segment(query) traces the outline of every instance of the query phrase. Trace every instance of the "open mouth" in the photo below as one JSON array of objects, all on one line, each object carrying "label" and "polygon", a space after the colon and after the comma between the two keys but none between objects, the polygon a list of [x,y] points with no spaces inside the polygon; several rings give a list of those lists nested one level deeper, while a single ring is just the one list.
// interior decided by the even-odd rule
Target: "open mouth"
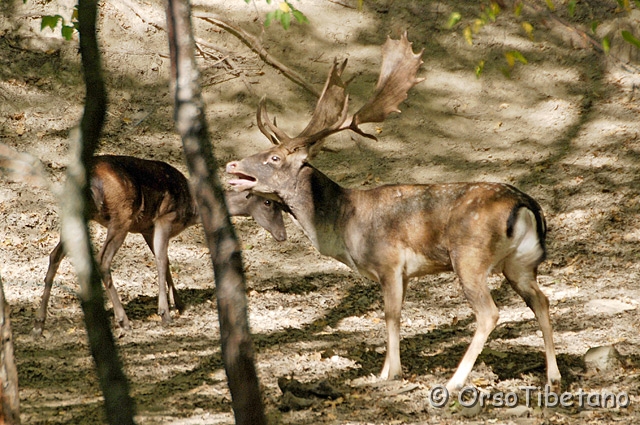
[{"label": "open mouth", "polygon": [[229,174],[233,174],[236,178],[228,181],[229,185],[230,185],[237,191],[243,191],[248,190],[252,188],[257,184],[257,180],[253,177],[248,175],[236,172],[233,172]]}]

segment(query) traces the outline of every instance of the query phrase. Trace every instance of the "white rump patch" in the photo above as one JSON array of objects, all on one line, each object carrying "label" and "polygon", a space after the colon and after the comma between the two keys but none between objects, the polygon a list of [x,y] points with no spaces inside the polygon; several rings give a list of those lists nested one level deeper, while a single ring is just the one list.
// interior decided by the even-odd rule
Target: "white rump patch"
[{"label": "white rump patch", "polygon": [[517,218],[514,225],[513,232],[513,243],[516,250],[516,257],[525,264],[536,264],[543,254],[543,250],[540,244],[537,232],[537,224],[535,216],[532,211],[526,208],[521,208],[517,214]]}]

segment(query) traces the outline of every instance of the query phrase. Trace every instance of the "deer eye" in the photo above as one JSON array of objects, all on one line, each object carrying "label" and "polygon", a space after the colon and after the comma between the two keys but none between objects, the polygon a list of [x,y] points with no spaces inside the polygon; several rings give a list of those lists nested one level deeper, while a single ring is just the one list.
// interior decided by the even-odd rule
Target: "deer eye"
[{"label": "deer eye", "polygon": [[275,155],[274,155],[271,157],[271,161],[276,163],[280,161],[281,158],[279,156]]},{"label": "deer eye", "polygon": [[271,201],[269,200],[265,200],[264,203],[264,205],[269,206],[271,205]]}]

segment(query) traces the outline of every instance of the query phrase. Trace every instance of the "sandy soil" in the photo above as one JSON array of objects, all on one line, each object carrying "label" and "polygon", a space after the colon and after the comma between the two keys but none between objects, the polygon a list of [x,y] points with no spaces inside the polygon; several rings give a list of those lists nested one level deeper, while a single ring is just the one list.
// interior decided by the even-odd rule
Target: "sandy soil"
[{"label": "sandy soil", "polygon": [[[363,103],[377,79],[382,42],[407,30],[416,49],[424,49],[423,82],[414,88],[399,114],[380,126],[379,142],[345,133],[334,137],[314,164],[344,186],[366,187],[395,182],[498,181],[512,183],[538,199],[547,214],[549,259],[541,266],[539,282],[550,301],[564,392],[628,393],[630,407],[610,409],[582,407],[509,410],[492,404],[476,411],[452,402],[439,409],[429,403],[430,390],[450,378],[474,331],[473,315],[453,273],[413,280],[403,312],[402,351],[405,380],[384,385],[369,377],[380,369],[384,356],[384,325],[379,288],[332,259],[321,257],[289,219],[289,240],[279,244],[249,219],[234,219],[243,244],[251,322],[267,412],[273,423],[319,424],[480,423],[548,424],[640,422],[639,252],[640,234],[640,119],[638,51],[613,36],[610,56],[604,56],[565,26],[528,8],[520,18],[508,9],[475,36],[473,47],[466,44],[462,30],[479,15],[477,2],[406,0],[365,1],[363,12],[355,9],[356,0],[295,2],[312,23],[285,31],[276,25],[259,34],[267,4],[217,0],[194,3],[194,14],[215,14],[259,35],[268,52],[320,89],[333,57],[348,58],[353,106]],[[0,20],[0,141],[42,160],[55,192],[6,179],[0,180],[0,271],[12,309],[24,423],[102,423],[101,398],[88,352],[73,267],[65,260],[56,279],[44,338],[35,340],[30,335],[50,252],[58,240],[57,200],[69,151],[68,134],[82,114],[83,89],[76,42],[63,42],[58,32],[40,31],[40,14],[70,16],[73,1],[51,1],[3,2]],[[155,314],[157,291],[155,265],[140,236],[130,236],[114,260],[114,279],[134,329],[127,334],[115,333],[142,424],[232,424],[229,395],[219,353],[214,282],[199,225],[173,239],[170,252],[174,277],[190,308],[165,329]],[[156,24],[162,22],[162,1],[150,0],[131,8],[125,0],[101,3],[100,28],[110,103],[101,153],[125,154],[164,160],[185,171],[180,141],[173,130],[166,34]],[[256,152],[269,145],[254,123],[258,99],[266,94],[281,126],[292,133],[305,127],[316,99],[266,64],[235,38],[200,19],[193,19],[205,57],[199,59],[211,133],[220,164]],[[545,374],[541,335],[531,311],[497,276],[490,283],[502,316],[469,381],[488,394],[509,390],[524,398],[523,385],[542,387]],[[617,12],[615,1],[580,1],[576,17],[570,19],[558,1],[559,15],[587,30],[594,19],[600,22],[598,37],[638,27],[639,11]],[[286,412],[277,380],[292,376],[306,384],[325,380],[343,395],[333,400],[310,398],[312,406]],[[586,370],[583,358],[589,347],[614,346],[620,354],[620,365],[606,372]],[[502,73],[505,51],[520,50],[529,64],[517,63],[508,79]],[[460,11],[464,19],[452,31],[444,28],[451,11]],[[534,24],[533,40],[522,28],[524,20]],[[477,79],[473,68],[484,59],[484,73]],[[104,230],[95,227],[96,241],[104,237]]]}]

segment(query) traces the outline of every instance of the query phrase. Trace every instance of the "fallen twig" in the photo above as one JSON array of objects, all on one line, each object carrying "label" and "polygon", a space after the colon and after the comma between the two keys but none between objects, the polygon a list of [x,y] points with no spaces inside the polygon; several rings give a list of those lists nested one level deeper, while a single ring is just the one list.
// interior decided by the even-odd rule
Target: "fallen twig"
[{"label": "fallen twig", "polygon": [[[201,14],[194,17],[204,20],[221,28],[235,36],[239,39],[253,51],[266,63],[281,71],[283,75],[319,98],[320,93],[300,75],[283,64],[267,52],[256,37],[240,28],[211,15],[205,15]],[[160,30],[166,31],[166,27],[160,16],[154,16],[152,12],[143,8],[138,4],[129,0],[118,0],[113,3],[123,5],[135,13],[138,18]],[[194,38],[198,49],[201,50],[200,46],[209,48],[216,51],[229,58],[233,53],[218,47],[200,38]],[[228,58],[224,60],[231,68],[235,68]],[[249,87],[248,83],[244,83]]]},{"label": "fallen twig", "polygon": [[357,9],[357,7],[350,5],[340,1],[334,0],[327,0],[330,2],[341,6],[347,8],[353,9]]},{"label": "fallen twig", "polygon": [[290,69],[269,54],[261,44],[258,38],[242,29],[211,15],[204,15],[200,14],[195,17],[220,27],[235,36],[262,58],[263,61],[279,70],[288,78],[295,83],[299,85],[319,98],[320,93],[310,84],[305,81],[303,77],[296,72]]}]

